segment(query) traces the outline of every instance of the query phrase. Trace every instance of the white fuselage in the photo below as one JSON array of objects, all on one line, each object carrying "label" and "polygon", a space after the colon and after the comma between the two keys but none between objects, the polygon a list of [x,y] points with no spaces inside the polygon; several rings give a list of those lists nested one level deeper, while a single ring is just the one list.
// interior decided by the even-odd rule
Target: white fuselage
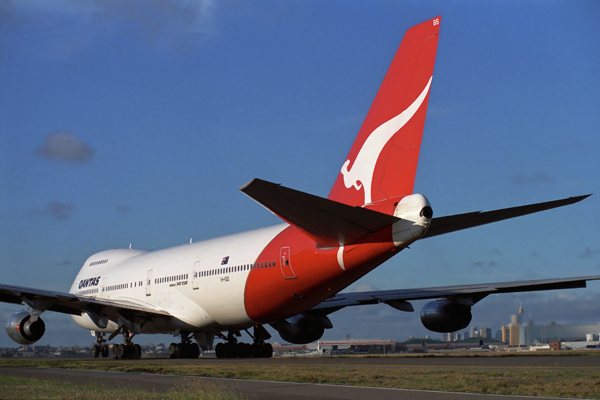
[{"label": "white fuselage", "polygon": [[[149,322],[141,327],[141,333],[169,333],[178,329],[196,331],[208,330],[213,331],[236,327],[241,328],[252,326],[255,322],[248,317],[244,302],[244,290],[251,267],[264,247],[288,225],[283,224],[267,228],[156,251],[148,251],[132,249],[119,249],[103,251],[88,258],[74,280],[68,293],[129,303],[145,308],[167,312],[174,317],[168,323],[162,319]],[[72,316],[76,323],[87,329],[103,332],[114,332],[118,325],[111,321],[105,329],[95,324],[87,313],[81,316]]]}]

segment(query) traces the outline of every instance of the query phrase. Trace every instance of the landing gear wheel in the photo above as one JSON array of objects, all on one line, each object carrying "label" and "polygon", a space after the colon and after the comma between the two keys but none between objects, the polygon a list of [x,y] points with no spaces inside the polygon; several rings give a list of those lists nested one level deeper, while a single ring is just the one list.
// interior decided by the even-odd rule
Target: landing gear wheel
[{"label": "landing gear wheel", "polygon": [[106,344],[105,334],[101,332],[93,332],[95,337],[96,337],[96,342],[92,347],[92,354],[93,358],[97,358],[101,355],[106,358],[109,354],[109,349],[107,345]]},{"label": "landing gear wheel", "polygon": [[190,345],[189,354],[189,358],[198,358],[200,354],[200,348],[198,344],[197,343],[193,343]]},{"label": "landing gear wheel", "polygon": [[100,354],[100,346],[98,345],[93,345],[92,348],[92,354],[93,358],[98,358]]},{"label": "landing gear wheel", "polygon": [[198,358],[200,354],[200,348],[198,344],[191,341],[190,336],[190,332],[182,332],[181,337],[182,343],[171,343],[169,346],[169,357],[173,359],[186,358]]},{"label": "landing gear wheel", "polygon": [[224,355],[224,343],[218,343],[215,348],[215,354],[217,358],[225,358]]},{"label": "landing gear wheel", "polygon": [[272,345],[263,341],[271,338],[270,334],[261,326],[255,326],[254,336],[247,329],[246,331],[252,338],[254,342],[251,344],[237,342],[236,336],[241,336],[239,331],[229,331],[227,336],[220,332],[215,333],[217,336],[225,341],[217,344],[215,348],[215,354],[217,358],[271,358],[273,354],[273,349]]},{"label": "landing gear wheel", "polygon": [[263,358],[271,358],[273,354],[273,348],[271,344],[270,343],[266,343],[261,346],[262,348],[261,354]]},{"label": "landing gear wheel", "polygon": [[178,353],[177,350],[177,346],[175,343],[171,343],[169,346],[168,352],[169,354],[169,358],[173,358],[171,359],[177,358]]},{"label": "landing gear wheel", "polygon": [[117,359],[119,359],[123,360],[127,358],[128,354],[128,349],[126,345],[124,344],[119,344],[117,348]]},{"label": "landing gear wheel", "polygon": [[186,345],[183,343],[178,343],[175,348],[176,356],[175,358],[186,358]]},{"label": "landing gear wheel", "polygon": [[239,343],[238,345],[237,354],[239,358],[251,358],[252,356],[252,345],[245,343]]},{"label": "landing gear wheel", "polygon": [[140,345],[139,344],[135,344],[133,347],[133,358],[136,359],[141,359],[142,354],[142,350]]},{"label": "landing gear wheel", "polygon": [[237,344],[231,343],[227,343],[223,346],[225,346],[225,358],[237,358],[238,354],[237,349],[238,348]]}]

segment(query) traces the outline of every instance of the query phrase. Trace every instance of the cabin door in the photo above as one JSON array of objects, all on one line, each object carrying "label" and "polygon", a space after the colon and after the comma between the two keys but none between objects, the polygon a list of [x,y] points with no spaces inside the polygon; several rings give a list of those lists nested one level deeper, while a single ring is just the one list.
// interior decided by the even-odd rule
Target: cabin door
[{"label": "cabin door", "polygon": [[295,279],[296,276],[292,268],[290,257],[290,247],[284,247],[280,249],[280,264],[283,275],[285,279]]},{"label": "cabin door", "polygon": [[146,296],[151,296],[151,283],[152,279],[153,271],[154,270],[150,269],[147,274],[146,283]]},{"label": "cabin door", "polygon": [[201,271],[200,266],[200,261],[196,261],[194,264],[192,279],[193,290],[195,290],[199,289],[199,280]]}]

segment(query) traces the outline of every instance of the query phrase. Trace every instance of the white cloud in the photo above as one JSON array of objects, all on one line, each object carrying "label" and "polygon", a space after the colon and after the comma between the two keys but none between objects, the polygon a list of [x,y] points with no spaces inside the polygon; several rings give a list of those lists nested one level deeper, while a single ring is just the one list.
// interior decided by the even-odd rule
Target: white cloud
[{"label": "white cloud", "polygon": [[[36,24],[40,21],[49,26],[56,26],[47,37],[42,38],[45,46],[51,47],[43,53],[59,58],[80,51],[99,37],[106,36],[115,36],[121,40],[127,33],[134,32],[140,34],[150,44],[168,48],[179,48],[188,46],[197,34],[202,37],[212,35],[216,30],[216,17],[217,3],[213,0],[175,0],[171,1],[153,0],[55,0],[51,1],[39,0],[33,0],[24,2],[10,2],[2,6],[6,12],[10,11],[10,20],[19,24],[29,23]],[[72,32],[78,32],[74,37]]]},{"label": "white cloud", "polygon": [[554,184],[555,182],[554,178],[547,173],[543,171],[537,171],[528,174],[522,173],[511,177],[513,183],[520,185],[541,184]]},{"label": "white cloud", "polygon": [[130,213],[131,212],[131,208],[128,206],[120,205],[115,208],[115,212],[125,215]]},{"label": "white cloud", "polygon": [[93,157],[94,153],[93,149],[88,145],[84,143],[77,137],[73,134],[69,132],[57,132],[47,136],[44,141],[44,145],[36,149],[36,154],[43,157],[54,160],[59,160],[80,163],[86,163]]},{"label": "white cloud", "polygon": [[599,251],[591,248],[589,246],[584,249],[584,250],[579,256],[579,258],[592,259],[599,253]]},{"label": "white cloud", "polygon": [[29,213],[29,216],[37,216],[35,215],[47,216],[55,220],[60,221],[67,221],[70,217],[72,213],[75,209],[75,205],[72,203],[68,204],[53,200],[47,203],[46,207],[43,209],[36,208]]}]

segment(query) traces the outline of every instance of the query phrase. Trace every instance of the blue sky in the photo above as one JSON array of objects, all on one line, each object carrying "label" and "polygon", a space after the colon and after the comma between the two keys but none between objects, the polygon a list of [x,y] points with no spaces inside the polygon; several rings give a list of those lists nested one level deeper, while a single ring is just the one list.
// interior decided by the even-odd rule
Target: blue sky
[{"label": "blue sky", "polygon": [[[323,1],[126,1],[31,1],[1,1],[0,20],[0,279],[4,283],[66,291],[85,258],[100,250],[130,246],[152,250],[275,224],[280,221],[236,189],[256,177],[326,197],[406,29],[441,14],[440,39],[415,189],[429,198],[436,216],[506,207],[596,192],[599,186],[600,68],[600,3],[593,1]],[[386,289],[600,274],[600,198],[598,194],[574,206],[418,242],[359,281],[357,287]],[[521,304],[536,323],[598,323],[599,282],[584,290],[491,297],[475,306],[473,324],[498,329]],[[402,338],[425,333],[416,314],[405,314],[383,306],[332,314],[335,327],[326,337]],[[40,344],[89,343],[90,337],[67,317],[47,315],[48,334]],[[0,304],[0,316],[5,317],[20,307]],[[6,335],[0,335],[0,346],[12,344]]]}]

